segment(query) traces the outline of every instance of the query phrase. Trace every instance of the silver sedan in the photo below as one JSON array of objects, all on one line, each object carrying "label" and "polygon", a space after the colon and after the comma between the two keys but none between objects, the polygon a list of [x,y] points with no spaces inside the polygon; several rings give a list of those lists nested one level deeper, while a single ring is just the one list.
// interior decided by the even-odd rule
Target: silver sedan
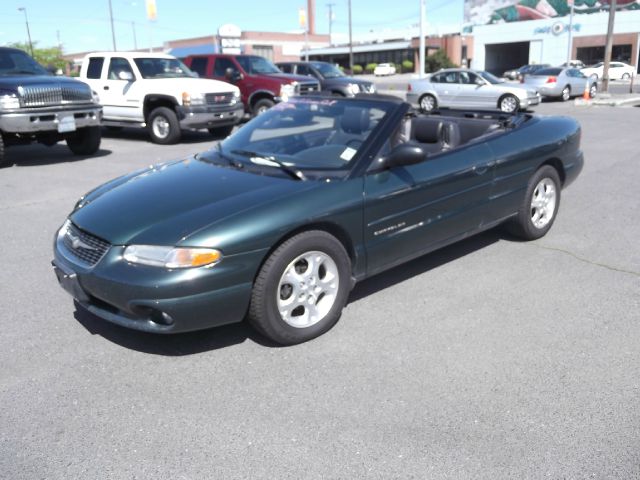
[{"label": "silver sedan", "polygon": [[499,109],[504,112],[511,113],[540,103],[541,97],[535,89],[523,88],[517,85],[508,84],[488,72],[465,69],[445,69],[431,75],[428,79],[412,80],[409,84],[406,98],[408,102],[427,112],[439,107],[464,108],[480,108]]},{"label": "silver sedan", "polygon": [[578,96],[583,94],[586,89],[590,98],[596,97],[597,91],[597,80],[593,77],[588,77],[578,69],[574,68],[552,67],[539,70],[533,74],[525,76],[524,81],[524,85],[537,90],[542,95],[546,97],[555,97],[567,101],[573,96]]}]

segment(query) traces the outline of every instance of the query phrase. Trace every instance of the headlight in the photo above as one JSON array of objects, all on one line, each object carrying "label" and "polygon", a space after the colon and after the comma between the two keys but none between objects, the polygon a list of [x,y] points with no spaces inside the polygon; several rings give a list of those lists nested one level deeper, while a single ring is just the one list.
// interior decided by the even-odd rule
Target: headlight
[{"label": "headlight", "polygon": [[357,84],[349,84],[348,89],[349,90],[351,94],[355,95],[359,93],[360,89],[359,85]]},{"label": "headlight", "polygon": [[280,97],[281,97],[283,101],[287,101],[289,97],[296,95],[295,94],[295,88],[296,84],[295,82],[291,84],[282,85],[280,91]]},{"label": "headlight", "polygon": [[172,247],[141,245],[132,245],[125,248],[123,256],[125,260],[131,263],[174,269],[181,268],[189,268],[205,266],[212,266],[222,259],[222,255],[220,251],[214,249],[206,248]]},{"label": "headlight", "polygon": [[182,92],[182,102],[184,106],[197,105],[205,105],[205,97],[203,93],[196,93]]},{"label": "headlight", "polygon": [[241,97],[240,92],[239,90],[235,90],[233,94],[233,103],[235,103],[239,102]]},{"label": "headlight", "polygon": [[92,101],[97,104],[101,103],[100,102],[100,99],[98,94],[97,92],[92,90],[91,92],[92,96]]},{"label": "headlight", "polygon": [[4,95],[0,96],[0,110],[5,110],[20,109],[20,103],[19,98],[14,94],[9,95]]}]

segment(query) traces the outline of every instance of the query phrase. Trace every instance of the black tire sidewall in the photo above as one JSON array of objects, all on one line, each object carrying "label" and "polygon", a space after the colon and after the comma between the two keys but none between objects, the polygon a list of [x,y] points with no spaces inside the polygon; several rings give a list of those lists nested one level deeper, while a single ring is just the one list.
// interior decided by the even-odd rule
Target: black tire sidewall
[{"label": "black tire sidewall", "polygon": [[[334,236],[322,231],[309,231],[292,237],[275,250],[263,265],[254,285],[251,302],[249,319],[254,326],[271,340],[281,344],[295,344],[304,342],[323,334],[335,325],[339,318],[348,298],[350,287],[351,266],[348,254],[340,242]],[[321,320],[312,326],[304,328],[298,328],[290,326],[282,319],[277,307],[277,292],[280,279],[286,268],[295,258],[308,251],[319,251],[329,255],[336,264],[339,274],[339,283],[338,292],[334,303],[328,314]]]},{"label": "black tire sidewall", "polygon": [[[505,113],[513,113],[517,112],[520,108],[520,103],[518,99],[515,95],[511,94],[506,94],[501,97],[499,101],[498,106],[500,110],[501,111]],[[506,111],[502,109],[502,105],[503,103],[507,98],[511,98],[515,99],[516,103],[516,107],[514,110],[510,111]]]},{"label": "black tire sidewall", "polygon": [[259,113],[258,113],[261,108],[266,106],[268,110],[269,109],[272,108],[275,104],[276,103],[272,100],[267,98],[264,98],[257,101],[256,102],[253,107],[252,112],[252,113],[254,117],[259,115]]},{"label": "black tire sidewall", "polygon": [[67,145],[72,152],[76,155],[91,155],[97,152],[101,143],[101,127],[97,126],[87,127],[79,129],[66,138]]},{"label": "black tire sidewall", "polygon": [[[561,199],[561,185],[560,178],[556,169],[549,165],[545,165],[536,171],[529,181],[523,204],[519,210],[517,220],[520,236],[528,240],[533,240],[543,237],[551,228],[557,216]],[[552,218],[543,228],[538,228],[534,226],[531,218],[531,203],[533,194],[537,185],[543,178],[548,178],[553,181],[556,189],[556,203]]]},{"label": "black tire sidewall", "polygon": [[[159,144],[170,144],[177,143],[181,136],[181,129],[175,112],[167,107],[157,107],[150,113],[148,121],[148,127],[150,136],[153,142]],[[168,135],[163,138],[156,136],[153,131],[153,120],[160,115],[165,118],[169,124],[170,129]]]}]

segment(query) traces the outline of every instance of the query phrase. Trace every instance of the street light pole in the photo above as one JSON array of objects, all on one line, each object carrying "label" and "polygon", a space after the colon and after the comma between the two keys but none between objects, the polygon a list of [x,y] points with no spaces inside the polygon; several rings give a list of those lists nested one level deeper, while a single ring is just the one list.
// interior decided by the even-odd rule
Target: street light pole
[{"label": "street light pole", "polygon": [[117,51],[115,35],[114,27],[114,23],[112,9],[112,4],[111,0],[108,0],[110,19],[111,28],[113,47],[113,51]]},{"label": "street light pole", "polygon": [[348,0],[348,12],[349,34],[349,69],[352,74],[353,72],[353,53],[352,30],[352,25],[351,4],[351,0]]},{"label": "street light pole", "polygon": [[574,5],[574,0],[569,0],[570,4],[570,14],[568,34],[567,60],[567,68],[570,68],[570,63],[572,55],[571,56],[572,50],[572,33],[573,27]]},{"label": "street light pole", "polygon": [[135,22],[133,21],[131,22],[133,34],[134,47],[134,51],[138,49],[137,43],[137,39],[135,26]]},{"label": "street light pole", "polygon": [[22,11],[24,13],[26,28],[28,36],[28,40],[30,52],[30,53],[33,58],[33,48],[28,21],[27,12],[25,7],[20,7],[19,6],[18,11]]}]

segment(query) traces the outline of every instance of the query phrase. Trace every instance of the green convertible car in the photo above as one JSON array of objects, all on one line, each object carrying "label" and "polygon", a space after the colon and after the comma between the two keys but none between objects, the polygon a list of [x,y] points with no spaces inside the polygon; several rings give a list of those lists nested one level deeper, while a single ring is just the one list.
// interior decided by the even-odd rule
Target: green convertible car
[{"label": "green convertible car", "polygon": [[583,166],[579,124],[568,117],[540,117],[524,113],[444,111],[420,114],[400,99],[370,94],[362,98],[305,97],[278,104],[208,151],[183,160],[157,165],[108,182],[82,197],[54,238],[54,269],[60,283],[81,306],[101,318],[120,325],[149,332],[170,333],[203,329],[246,319],[267,337],[281,344],[296,344],[323,334],[337,322],[355,282],[506,221],[524,239],[538,239],[551,228],[559,207],[561,189],[575,179]]}]

